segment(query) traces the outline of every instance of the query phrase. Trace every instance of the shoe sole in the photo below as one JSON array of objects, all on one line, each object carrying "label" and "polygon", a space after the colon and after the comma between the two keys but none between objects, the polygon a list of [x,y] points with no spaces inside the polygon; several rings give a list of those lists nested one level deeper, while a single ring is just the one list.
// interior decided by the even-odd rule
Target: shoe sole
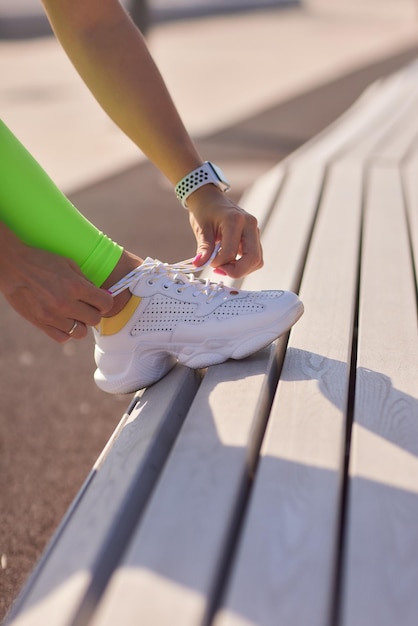
[{"label": "shoe sole", "polygon": [[236,346],[236,337],[229,342],[224,337],[222,341],[215,339],[209,339],[197,346],[190,347],[186,347],[179,353],[178,358],[179,362],[188,367],[193,369],[204,368],[222,363],[229,359],[240,360],[245,358],[267,346],[288,331],[298,320],[302,316],[304,309],[302,302],[298,301],[287,313],[286,317],[282,319],[281,325],[279,329],[275,328],[271,330],[265,329],[256,335],[252,335],[248,341],[240,340],[240,344]]},{"label": "shoe sole", "polygon": [[108,393],[117,394],[131,393],[156,383],[168,373],[178,362],[193,369],[204,368],[222,363],[229,359],[240,360],[245,358],[267,346],[288,331],[298,320],[302,316],[304,309],[302,302],[298,299],[289,309],[278,327],[264,329],[246,341],[241,338],[237,346],[237,337],[229,340],[224,337],[219,339],[215,338],[208,339],[198,344],[191,345],[171,346],[171,350],[176,353],[176,357],[164,351],[157,351],[151,347],[148,354],[143,350],[138,354],[133,351],[131,360],[124,372],[117,375],[103,375],[98,368],[94,375],[95,382],[99,388]]}]

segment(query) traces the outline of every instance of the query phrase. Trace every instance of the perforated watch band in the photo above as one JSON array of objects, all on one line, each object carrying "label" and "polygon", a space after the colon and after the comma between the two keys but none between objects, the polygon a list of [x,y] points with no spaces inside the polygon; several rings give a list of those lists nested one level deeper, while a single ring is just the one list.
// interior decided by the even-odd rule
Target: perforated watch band
[{"label": "perforated watch band", "polygon": [[211,162],[207,161],[191,172],[179,181],[175,188],[175,193],[177,197],[182,204],[184,208],[187,208],[187,199],[190,195],[192,193],[204,185],[209,184],[213,184],[215,185],[224,192],[230,189],[230,185],[219,168]]}]

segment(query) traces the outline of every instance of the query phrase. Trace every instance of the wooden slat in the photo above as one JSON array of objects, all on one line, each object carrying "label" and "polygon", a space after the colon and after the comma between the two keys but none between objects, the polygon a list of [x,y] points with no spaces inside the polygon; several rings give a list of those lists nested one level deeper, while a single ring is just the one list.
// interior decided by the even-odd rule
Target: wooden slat
[{"label": "wooden slat", "polygon": [[[129,524],[134,524],[146,502],[147,496],[158,474],[200,382],[198,373],[178,366],[160,384],[145,391],[130,415],[125,415],[117,431],[118,436],[113,438],[113,446],[107,448],[92,472],[88,486],[80,496],[53,540],[43,560],[42,565],[31,579],[11,618],[10,624],[14,626],[38,626],[42,624],[53,624],[57,626],[67,626],[71,624],[91,586],[104,584],[107,570],[111,570],[128,537],[123,537],[122,528],[126,534]],[[94,605],[97,589],[88,596],[89,611]]]},{"label": "wooden slat", "polygon": [[372,156],[374,161],[379,160],[379,162],[391,162],[395,165],[407,156],[415,140],[418,130],[418,118],[417,114],[418,104],[418,82],[412,86],[410,95],[403,104],[403,106],[395,111],[393,117],[395,121],[391,132],[387,134],[374,151]]},{"label": "wooden slat", "polygon": [[257,179],[244,193],[240,200],[240,206],[249,212],[257,218],[260,231],[264,231],[271,211],[281,187],[285,174],[285,169],[281,162],[279,163]]},{"label": "wooden slat", "polygon": [[395,625],[411,626],[417,623],[418,607],[418,389],[417,383],[418,353],[416,293],[414,284],[399,171],[395,168],[375,166],[371,171],[368,185],[362,261],[357,375],[354,423],[349,472],[350,477],[343,622],[343,626]]},{"label": "wooden slat", "polygon": [[403,170],[403,176],[406,207],[409,225],[409,230],[415,265],[415,276],[418,277],[418,178],[417,174],[418,170],[418,139],[417,137],[415,143]]},{"label": "wooden slat", "polygon": [[295,161],[299,164],[305,160],[327,162],[354,146],[364,137],[368,136],[373,129],[378,129],[382,122],[386,124],[388,119],[407,101],[416,90],[416,86],[418,79],[418,64],[414,63],[409,67],[383,80],[375,82],[356,103],[343,115],[321,133],[305,144],[286,159],[286,163],[291,163]]},{"label": "wooden slat", "polygon": [[346,149],[345,154],[353,159],[384,160],[396,160],[402,157],[409,146],[410,138],[415,133],[411,132],[409,141],[402,132],[403,127],[412,125],[413,116],[418,104],[417,99],[418,83],[410,86],[393,108],[386,112],[385,116],[377,120],[362,137],[358,139]]},{"label": "wooden slat", "polygon": [[391,163],[396,164],[406,157],[413,147],[418,134],[418,118],[417,114],[418,106],[418,98],[415,98],[409,110],[394,128],[392,132],[382,143],[376,150],[372,156],[374,162],[379,161],[382,165]]},{"label": "wooden slat", "polygon": [[307,248],[321,195],[325,171],[324,164],[320,163],[304,165],[289,168],[271,216],[263,233],[262,241],[265,259],[265,264],[262,269],[246,277],[243,283],[243,287],[250,290],[273,289],[289,289],[297,292]]},{"label": "wooden slat", "polygon": [[301,294],[306,310],[305,316],[292,331],[280,381],[268,425],[247,518],[226,597],[215,621],[215,626],[299,626],[306,623],[312,626],[325,626],[328,622],[333,592],[334,565],[336,559],[341,477],[344,454],[345,414],[355,294],[362,191],[362,168],[357,165],[339,163],[330,171],[302,282]]}]

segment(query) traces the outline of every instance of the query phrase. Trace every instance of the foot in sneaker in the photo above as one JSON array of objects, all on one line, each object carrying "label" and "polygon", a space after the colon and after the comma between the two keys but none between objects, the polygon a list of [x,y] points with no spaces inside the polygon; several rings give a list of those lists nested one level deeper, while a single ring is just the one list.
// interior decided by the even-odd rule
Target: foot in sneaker
[{"label": "foot in sneaker", "polygon": [[303,305],[295,293],[283,291],[244,291],[225,286],[222,282],[216,283],[196,278],[193,272],[200,272],[203,268],[196,268],[190,260],[171,265],[147,258],[144,263],[111,288],[110,292],[115,295],[128,288],[132,294],[130,301],[120,313],[111,318],[104,318],[98,328],[94,330],[96,343],[95,358],[97,369],[94,376],[96,383],[101,389],[110,393],[130,393],[157,382],[178,362],[192,368],[202,368],[221,363],[229,359],[242,359],[266,346],[289,329],[303,313]]}]

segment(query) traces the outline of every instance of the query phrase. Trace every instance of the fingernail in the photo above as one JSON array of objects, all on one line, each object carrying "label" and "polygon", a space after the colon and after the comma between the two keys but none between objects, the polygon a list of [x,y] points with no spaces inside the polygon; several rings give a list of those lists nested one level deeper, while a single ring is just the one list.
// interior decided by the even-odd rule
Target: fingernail
[{"label": "fingernail", "polygon": [[193,260],[193,263],[196,264],[197,264],[202,257],[202,253],[198,254]]},{"label": "fingernail", "polygon": [[214,272],[215,273],[223,276],[227,276],[227,271],[226,273],[223,269],[219,268],[217,268],[213,270]]}]

